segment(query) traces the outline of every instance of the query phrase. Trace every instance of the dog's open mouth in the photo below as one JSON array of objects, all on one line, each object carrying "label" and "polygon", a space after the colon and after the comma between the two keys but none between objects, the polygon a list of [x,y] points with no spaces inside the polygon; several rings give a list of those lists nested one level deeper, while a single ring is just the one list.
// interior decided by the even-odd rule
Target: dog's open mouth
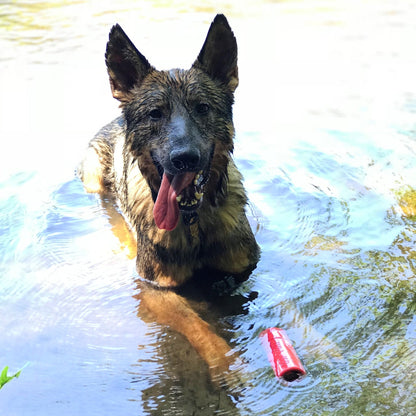
[{"label": "dog's open mouth", "polygon": [[180,210],[184,213],[190,213],[198,209],[201,204],[203,197],[203,187],[206,181],[206,176],[202,170],[198,172],[187,172],[180,174],[174,175],[164,172],[162,176],[162,180],[153,211],[155,222],[159,229],[164,229],[170,231],[174,229],[178,224]]}]

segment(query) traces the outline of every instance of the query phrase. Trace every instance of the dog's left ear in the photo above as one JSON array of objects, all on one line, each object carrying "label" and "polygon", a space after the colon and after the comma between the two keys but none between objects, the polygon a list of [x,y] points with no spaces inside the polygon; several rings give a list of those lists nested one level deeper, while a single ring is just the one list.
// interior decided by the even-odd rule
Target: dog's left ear
[{"label": "dog's left ear", "polygon": [[237,44],[236,39],[224,15],[218,14],[213,21],[208,32],[206,39],[197,59],[192,66],[203,70],[213,78],[219,80],[227,85],[231,92],[234,92],[238,85],[237,50]]},{"label": "dog's left ear", "polygon": [[117,24],[111,28],[106,50],[105,59],[110,80],[111,89],[114,97],[124,104],[132,99],[131,90],[136,86],[140,85],[146,75],[154,69],[147,60],[136,48],[120,26]]}]

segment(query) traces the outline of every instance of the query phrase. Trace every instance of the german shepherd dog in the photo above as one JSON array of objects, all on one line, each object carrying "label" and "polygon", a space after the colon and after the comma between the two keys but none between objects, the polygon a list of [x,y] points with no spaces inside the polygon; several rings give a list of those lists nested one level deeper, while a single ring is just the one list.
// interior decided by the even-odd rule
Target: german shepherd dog
[{"label": "german shepherd dog", "polygon": [[100,130],[90,143],[79,169],[79,174],[87,191],[113,195],[137,238],[137,270],[142,280],[154,283],[141,285],[140,308],[146,308],[157,322],[168,325],[185,335],[206,362],[214,374],[226,371],[231,363],[230,348],[192,308],[187,300],[174,289],[192,278],[197,285],[204,269],[220,272],[224,275],[248,275],[258,262],[259,250],[245,214],[247,199],[242,183],[242,177],[232,159],[234,130],[232,116],[233,94],[238,84],[237,49],[236,39],[225,17],[218,14],[212,23],[202,48],[190,70],[174,69],[166,71],[156,70],[136,48],[118,24],[110,30],[105,57],[113,97],[120,101],[122,110],[121,116]]}]

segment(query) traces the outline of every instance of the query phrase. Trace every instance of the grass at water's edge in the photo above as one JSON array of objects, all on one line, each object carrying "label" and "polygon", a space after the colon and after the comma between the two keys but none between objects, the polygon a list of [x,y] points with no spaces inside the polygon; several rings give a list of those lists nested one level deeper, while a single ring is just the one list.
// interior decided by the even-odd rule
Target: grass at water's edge
[{"label": "grass at water's edge", "polygon": [[22,370],[21,370],[17,372],[13,375],[9,376],[8,373],[8,366],[5,366],[0,375],[0,389],[7,383],[12,380],[12,379],[17,378],[20,376]]}]

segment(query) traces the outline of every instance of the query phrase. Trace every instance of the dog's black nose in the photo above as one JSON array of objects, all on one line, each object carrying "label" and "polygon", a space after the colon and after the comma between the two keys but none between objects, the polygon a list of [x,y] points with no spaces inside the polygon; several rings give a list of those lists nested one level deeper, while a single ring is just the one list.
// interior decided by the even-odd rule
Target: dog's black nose
[{"label": "dog's black nose", "polygon": [[189,149],[176,150],[172,151],[170,155],[170,159],[172,163],[173,167],[179,171],[187,171],[197,169],[199,165],[200,159],[200,153],[198,149],[188,148]]}]

